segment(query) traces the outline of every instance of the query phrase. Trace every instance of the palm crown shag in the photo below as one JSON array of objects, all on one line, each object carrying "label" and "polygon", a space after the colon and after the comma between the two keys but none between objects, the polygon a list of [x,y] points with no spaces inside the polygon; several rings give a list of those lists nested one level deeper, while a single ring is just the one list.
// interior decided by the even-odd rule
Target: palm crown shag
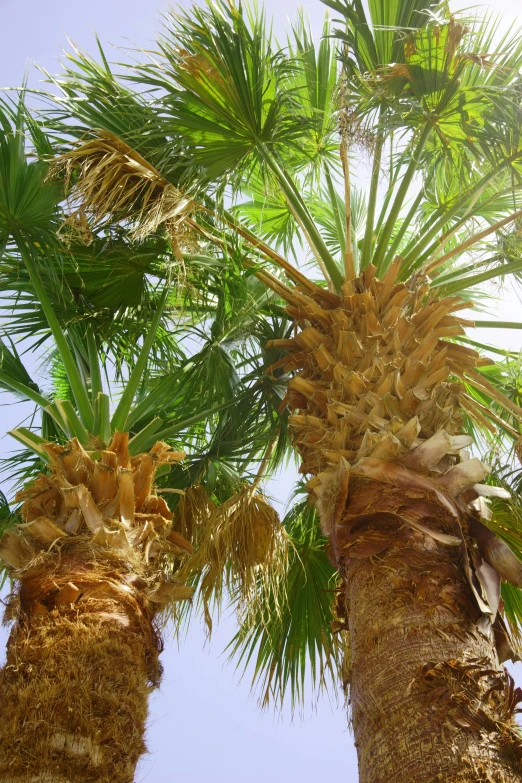
[{"label": "palm crown shag", "polygon": [[[59,92],[43,115],[57,156],[53,171],[64,176],[74,220],[104,231],[118,225],[140,243],[157,233],[167,237],[180,269],[199,244],[230,269],[232,257],[273,296],[257,310],[263,324],[276,314],[294,326],[266,344],[275,355],[264,367],[267,378],[286,388],[276,432],[280,455],[286,444],[298,452],[309,501],[297,504],[284,521],[295,544],[286,573],[286,592],[261,577],[254,586],[263,597],[248,614],[232,648],[247,661],[254,657],[265,695],[282,695],[288,686],[300,698],[307,661],[321,683],[342,645],[362,781],[519,780],[522,744],[513,716],[519,696],[501,662],[517,654],[522,552],[517,516],[497,512],[508,491],[488,478],[491,469],[467,449],[502,450],[504,463],[519,446],[521,406],[510,386],[515,358],[496,365],[470,330],[487,322],[461,317],[461,311],[483,303],[491,282],[520,274],[522,144],[520,140],[522,39],[519,30],[503,36],[495,17],[450,13],[446,5],[417,0],[370,2],[368,12],[359,0],[326,0],[339,21],[326,24],[318,45],[300,17],[283,43],[276,42],[262,12],[220,1],[167,14],[157,51],[142,65],[122,66],[117,77],[101,51],[101,64],[77,51],[55,84]],[[497,497],[491,516],[487,501]],[[215,585],[208,581],[207,603]]]}]

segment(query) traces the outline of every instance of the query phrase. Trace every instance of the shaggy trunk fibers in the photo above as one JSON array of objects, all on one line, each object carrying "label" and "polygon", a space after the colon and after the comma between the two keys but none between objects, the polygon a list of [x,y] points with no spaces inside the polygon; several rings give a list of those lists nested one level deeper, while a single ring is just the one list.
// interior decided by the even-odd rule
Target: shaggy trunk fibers
[{"label": "shaggy trunk fibers", "polygon": [[[353,557],[340,556],[340,566],[345,582],[346,611],[351,647],[350,703],[359,763],[359,783],[413,783],[513,783],[520,780],[521,740],[512,717],[515,698],[511,679],[499,664],[492,634],[477,628],[478,611],[469,586],[461,573],[459,548],[446,546],[408,527],[406,518],[402,527],[387,510],[416,504],[401,491],[365,481],[353,493],[346,507],[349,516],[363,510],[370,515],[361,520],[357,533],[375,541],[394,535],[396,542],[378,554],[371,555],[369,548],[353,546]],[[338,547],[345,548],[349,538],[342,521],[338,528]],[[445,522],[446,510],[441,506],[439,519]]]},{"label": "shaggy trunk fibers", "polygon": [[[51,781],[63,783],[132,783],[137,760],[145,750],[144,735],[149,691],[159,680],[159,645],[150,614],[138,594],[114,571],[114,561],[105,570],[99,562],[94,570],[73,562],[71,557],[62,557],[61,563],[55,562],[51,578],[42,575],[42,568],[30,570],[20,582],[18,616],[8,643],[6,664],[0,675],[0,780],[21,783]],[[89,598],[75,604],[69,603],[80,591]]]},{"label": "shaggy trunk fibers", "polygon": [[160,640],[153,625],[154,614],[168,603],[189,597],[193,590],[168,577],[167,563],[191,551],[190,543],[173,528],[173,515],[164,500],[153,493],[155,470],[164,464],[181,460],[183,454],[158,441],[147,454],[129,455],[127,433],[116,433],[106,449],[87,452],[75,438],[64,446],[49,443],[44,448],[50,460],[47,472],[25,487],[16,497],[23,502],[20,511],[23,522],[5,531],[0,542],[0,554],[17,586],[5,617],[15,621],[7,649],[7,664],[0,673],[0,780],[19,783],[132,783],[138,758],[145,751],[144,738],[148,693],[160,680]]}]

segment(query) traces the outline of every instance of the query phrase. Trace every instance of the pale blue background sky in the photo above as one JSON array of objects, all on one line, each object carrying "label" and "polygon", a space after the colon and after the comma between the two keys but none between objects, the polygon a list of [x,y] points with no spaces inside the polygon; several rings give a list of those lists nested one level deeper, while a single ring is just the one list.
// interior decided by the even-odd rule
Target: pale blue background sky
[{"label": "pale blue background sky", "polygon": [[[163,659],[165,674],[161,689],[152,697],[148,736],[150,754],[141,765],[136,778],[137,783],[166,783],[179,779],[186,783],[295,783],[319,783],[334,779],[354,783],[357,779],[356,757],[341,697],[338,706],[322,699],[315,711],[308,705],[303,719],[297,717],[292,721],[288,708],[280,716],[262,715],[250,694],[248,680],[241,682],[221,653],[234,631],[234,620],[229,618],[221,623],[210,644],[206,644],[203,628],[195,627],[180,647],[168,639]],[[59,69],[58,59],[68,36],[82,48],[94,53],[93,30],[97,32],[103,44],[149,48],[154,40],[161,12],[168,6],[163,0],[20,0],[0,0],[0,17],[3,33],[0,54],[0,86],[11,86],[21,83],[26,66],[33,61],[54,72]],[[295,0],[266,0],[265,4],[281,37],[289,17],[293,17],[297,6]],[[0,407],[0,434],[20,422],[21,408],[17,406]],[[320,31],[325,7],[317,0],[299,3],[309,15],[315,30]],[[512,23],[519,8],[518,0],[497,0],[492,7],[506,12],[506,23]],[[284,505],[294,477],[286,473],[271,489]],[[501,309],[503,319],[519,320],[520,304],[510,295]],[[505,348],[521,349],[520,331],[502,336]],[[480,338],[498,343],[501,333],[482,329]],[[12,450],[12,444],[5,438],[0,441],[0,454]],[[0,651],[4,646],[6,634],[3,628],[0,632]],[[34,71],[29,82],[36,86],[38,76]]]}]

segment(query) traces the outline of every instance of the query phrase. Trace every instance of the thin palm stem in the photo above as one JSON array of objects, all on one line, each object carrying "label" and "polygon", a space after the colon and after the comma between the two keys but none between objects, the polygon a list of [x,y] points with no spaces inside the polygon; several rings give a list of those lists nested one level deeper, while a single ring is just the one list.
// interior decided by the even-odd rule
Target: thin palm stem
[{"label": "thin palm stem", "polygon": [[348,143],[343,139],[340,146],[340,153],[342,165],[344,181],[345,205],[345,243],[346,247],[344,257],[344,264],[345,276],[347,280],[352,280],[355,276],[355,270],[352,243],[351,197],[350,174],[348,150]]},{"label": "thin palm stem", "polygon": [[[384,139],[381,133],[380,124],[378,121],[377,128],[378,136],[376,142],[373,161],[368,203],[368,207],[365,231],[363,242],[361,265],[364,269],[370,262],[374,240],[373,232],[374,232],[375,217],[378,194],[382,155],[384,144]],[[381,106],[380,117],[382,117],[383,111]]]},{"label": "thin palm stem", "polygon": [[[426,260],[437,250],[440,240],[437,236],[446,228],[450,222],[467,204],[475,195],[477,190],[481,190],[492,182],[503,170],[507,166],[522,158],[522,151],[517,151],[487,173],[478,183],[474,183],[472,187],[455,200],[451,206],[447,204],[442,205],[425,224],[419,238],[415,237],[404,252],[404,268],[408,270],[412,269],[416,263],[421,263]],[[457,220],[451,228],[452,231],[462,225],[475,214],[475,209]],[[424,255],[420,254],[428,248]],[[436,238],[434,243],[430,244]]]},{"label": "thin palm stem", "polygon": [[460,254],[475,244],[481,241],[491,234],[496,232],[505,226],[521,217],[522,217],[522,209],[521,209],[492,225],[486,229],[473,235],[456,247],[431,263],[426,268],[426,272],[430,273],[455,256]]},{"label": "thin palm stem", "polygon": [[86,331],[86,338],[89,360],[89,366],[91,385],[91,393],[93,404],[99,393],[103,393],[103,386],[100,363],[96,344],[96,340],[92,326],[88,324]]},{"label": "thin palm stem", "polygon": [[328,164],[325,164],[324,170],[325,172],[325,180],[332,207],[332,211],[333,213],[342,256],[344,258],[346,251],[345,230],[344,232],[343,223],[339,207],[337,193],[335,189]]},{"label": "thin palm stem", "polygon": [[274,174],[288,202],[293,208],[299,217],[313,244],[323,261],[329,275],[336,289],[340,289],[343,282],[343,277],[334,259],[331,255],[310,213],[293,182],[264,144],[259,141],[259,147],[266,162]]},{"label": "thin palm stem", "polygon": [[124,431],[129,413],[136,393],[143,376],[156,335],[156,331],[162,317],[164,307],[168,294],[168,286],[166,286],[159,300],[156,311],[152,320],[151,325],[145,338],[136,363],[131,373],[112,419],[111,425],[114,430]]},{"label": "thin palm stem", "polygon": [[372,261],[374,265],[379,269],[385,254],[397,220],[399,216],[413,178],[419,167],[419,161],[432,129],[431,124],[426,124],[421,133],[416,146],[413,152],[410,163],[404,175],[394,201],[383,227]]}]

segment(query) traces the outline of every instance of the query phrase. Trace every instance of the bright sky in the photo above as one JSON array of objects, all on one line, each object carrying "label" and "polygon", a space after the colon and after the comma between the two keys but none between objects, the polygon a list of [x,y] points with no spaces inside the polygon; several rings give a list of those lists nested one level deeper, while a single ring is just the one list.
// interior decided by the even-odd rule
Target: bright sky
[{"label": "bright sky", "polygon": [[[136,779],[137,783],[167,783],[173,779],[191,783],[295,783],[319,783],[336,779],[355,782],[357,778],[356,756],[341,698],[337,706],[322,699],[315,712],[308,704],[304,719],[296,717],[292,723],[289,709],[282,716],[262,715],[250,694],[248,678],[241,682],[231,666],[226,666],[222,651],[234,632],[234,620],[229,618],[221,623],[212,640],[203,650],[205,635],[201,627],[194,627],[179,647],[168,637],[163,659],[165,674],[161,689],[152,697],[148,736],[149,755],[142,764]],[[2,0],[1,17],[4,32],[0,57],[0,86],[20,85],[27,65],[34,61],[54,73],[58,70],[58,59],[68,37],[92,54],[95,49],[93,31],[97,32],[102,42],[122,46],[150,48],[159,25],[160,14],[168,6],[163,0],[58,0]],[[309,16],[319,35],[325,7],[317,0],[298,3],[293,0],[266,0],[265,4],[280,38],[299,4]],[[477,339],[513,350],[521,350],[522,331],[504,332],[493,330],[477,330]],[[513,293],[508,290],[497,312],[502,320],[520,321],[520,304]],[[506,27],[511,27],[520,11],[519,0],[496,0],[488,6],[505,14]],[[20,422],[20,406],[0,407],[0,435]],[[293,484],[293,475],[285,474],[271,489],[283,504]],[[5,454],[14,447],[5,437],[0,443],[0,453]],[[4,628],[0,632],[0,650],[5,645],[6,633]],[[35,87],[39,76],[33,72],[29,83]],[[517,664],[518,680],[522,683],[521,665]]]}]

